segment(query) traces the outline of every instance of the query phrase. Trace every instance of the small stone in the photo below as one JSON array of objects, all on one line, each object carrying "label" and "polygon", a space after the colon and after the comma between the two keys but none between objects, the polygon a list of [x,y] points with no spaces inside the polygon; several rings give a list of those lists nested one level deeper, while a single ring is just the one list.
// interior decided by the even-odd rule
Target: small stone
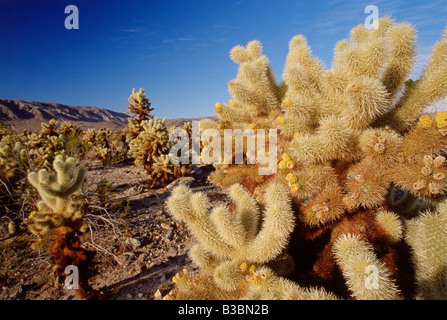
[{"label": "small stone", "polygon": [[134,250],[140,247],[141,246],[141,242],[138,240],[134,238],[128,238],[127,240],[126,238],[125,244]]},{"label": "small stone", "polygon": [[172,240],[173,236],[173,232],[171,231],[165,236],[165,240],[166,239],[170,241]]},{"label": "small stone", "polygon": [[128,264],[136,256],[131,252],[126,252],[121,255],[115,258],[115,261],[117,261],[119,265],[124,266]]},{"label": "small stone", "polygon": [[199,175],[201,175],[203,172],[203,170],[194,165],[193,168],[194,174]]},{"label": "small stone", "polygon": [[159,225],[164,229],[167,230],[171,229],[170,225],[164,222]]},{"label": "small stone", "polygon": [[162,295],[159,289],[158,288],[154,295],[154,299],[156,300],[160,300],[162,299]]},{"label": "small stone", "polygon": [[160,279],[160,281],[164,282],[165,280],[166,282],[166,276],[163,275]]},{"label": "small stone", "polygon": [[13,288],[9,294],[9,297],[12,299],[18,298],[18,296],[23,292],[23,288],[22,285],[18,285]]},{"label": "small stone", "polygon": [[10,236],[11,234],[11,236],[15,234],[16,232],[16,223],[15,225],[14,221],[10,221],[8,224],[8,232]]},{"label": "small stone", "polygon": [[195,180],[193,177],[182,177],[175,180],[166,187],[167,190],[171,191],[175,188],[179,186],[185,186],[190,187],[191,185]]}]

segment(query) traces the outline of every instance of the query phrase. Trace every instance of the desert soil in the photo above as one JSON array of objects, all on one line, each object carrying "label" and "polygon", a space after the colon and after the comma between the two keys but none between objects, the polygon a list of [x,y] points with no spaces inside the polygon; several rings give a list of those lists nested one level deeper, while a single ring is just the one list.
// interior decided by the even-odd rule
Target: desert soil
[{"label": "desert soil", "polygon": [[[188,176],[179,179],[164,188],[152,189],[145,187],[146,174],[142,169],[131,164],[123,164],[115,166],[103,167],[99,165],[89,165],[84,190],[88,200],[87,206],[88,212],[85,217],[90,225],[90,230],[81,236],[82,244],[87,250],[95,252],[89,284],[100,293],[98,299],[117,300],[145,300],[160,299],[173,288],[172,277],[185,268],[197,272],[197,268],[190,260],[187,253],[196,240],[182,222],[174,219],[167,210],[165,203],[175,185],[184,184],[190,186],[193,190],[206,192],[212,202],[223,202],[227,201],[221,190],[208,182],[207,177],[212,168],[208,167],[195,167]],[[42,249],[32,249],[31,245],[37,238],[28,231],[29,220],[25,217],[14,235],[9,237],[2,227],[0,235],[0,300],[67,300],[76,299],[75,290],[65,289],[62,280],[56,279],[53,270],[54,266],[49,255]],[[98,196],[97,186],[106,180],[110,188],[101,200]],[[129,207],[125,209],[127,202]]]}]

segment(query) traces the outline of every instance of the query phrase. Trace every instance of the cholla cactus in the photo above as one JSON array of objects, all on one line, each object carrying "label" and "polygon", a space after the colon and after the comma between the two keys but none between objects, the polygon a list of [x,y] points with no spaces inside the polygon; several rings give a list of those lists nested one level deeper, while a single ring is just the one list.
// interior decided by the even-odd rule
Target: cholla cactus
[{"label": "cholla cactus", "polygon": [[16,140],[19,134],[13,134],[6,136],[4,136],[0,142],[0,160],[1,176],[8,178],[12,178],[19,169],[20,171],[20,166],[26,165],[27,155],[26,151],[23,147],[23,144],[19,141]]},{"label": "cholla cactus", "polygon": [[132,117],[128,120],[129,134],[129,138],[132,139],[136,138],[143,129],[141,127],[142,121],[151,119],[155,116],[148,114],[155,109],[150,108],[151,103],[149,103],[149,99],[145,94],[145,89],[140,88],[138,92],[135,92],[135,89],[132,89],[132,93],[128,99],[130,103],[127,107],[128,111],[124,112],[127,114],[132,112]]},{"label": "cholla cactus", "polygon": [[127,159],[128,148],[127,141],[127,136],[122,130],[113,130],[106,128],[99,129],[89,129],[82,133],[82,151],[89,155],[94,159],[100,160],[103,165],[108,165],[115,162],[119,162]]},{"label": "cholla cactus", "polygon": [[[224,188],[239,182],[258,197],[271,183],[281,183],[290,191],[298,219],[297,238],[306,242],[318,240],[311,270],[298,270],[329,286],[339,283],[336,270],[341,270],[350,293],[357,299],[386,299],[412,296],[410,292],[403,292],[409,278],[403,265],[405,254],[402,244],[406,218],[419,214],[421,209],[428,206],[435,207],[445,198],[447,187],[447,166],[445,160],[447,145],[447,111],[424,115],[423,108],[447,95],[447,60],[446,55],[447,31],[435,45],[423,76],[415,81],[408,79],[414,63],[416,31],[409,23],[395,23],[389,16],[379,19],[379,28],[370,30],[361,24],[351,30],[350,39],[337,42],[332,68],[326,70],[318,59],[313,56],[304,36],[298,35],[291,39],[281,84],[276,82],[273,73],[258,41],[249,42],[246,47],[236,46],[231,52],[231,57],[239,66],[238,76],[227,84],[233,99],[226,105],[218,103],[214,109],[220,121],[202,121],[203,127],[217,129],[224,136],[224,129],[279,130],[277,151],[280,155],[276,174],[269,176],[256,176],[258,163],[251,165],[244,161],[243,165],[217,164],[211,180]],[[365,261],[374,262],[387,285],[379,291],[366,293],[360,286],[358,265],[363,265]],[[355,248],[353,255],[344,253],[345,244]],[[395,199],[400,189],[405,197]]]},{"label": "cholla cactus", "polygon": [[415,274],[419,291],[419,297],[426,299],[447,299],[447,238],[446,234],[447,226],[447,202],[443,201],[438,207],[436,211],[425,211],[419,217],[409,220],[405,236],[413,251],[413,260],[415,267]]},{"label": "cholla cactus", "polygon": [[289,280],[278,276],[269,268],[264,266],[257,270],[246,280],[251,283],[250,284],[248,292],[242,299],[255,300],[340,300],[337,296],[330,292],[329,292],[322,288],[318,288],[314,287],[304,288]]},{"label": "cholla cactus", "polygon": [[38,212],[32,212],[29,218],[33,223],[29,227],[31,232],[39,236],[34,246],[44,245],[56,264],[56,276],[63,276],[66,266],[71,265],[77,266],[79,270],[79,287],[77,291],[79,298],[91,298],[94,293],[88,284],[86,276],[89,260],[89,253],[80,246],[80,240],[78,234],[85,232],[88,228],[88,224],[82,220],[84,214],[81,209],[82,201],[78,196],[85,174],[85,170],[82,166],[76,170],[76,163],[74,158],[64,159],[62,155],[57,155],[53,163],[55,173],[42,169],[37,172],[28,173],[28,180],[38,191],[42,199],[38,204]]},{"label": "cholla cactus", "polygon": [[312,287],[308,288],[304,288],[289,280],[279,276],[270,268],[266,266],[261,266],[258,270],[253,266],[248,270],[243,270],[246,266],[242,265],[242,271],[245,276],[245,281],[242,281],[241,286],[244,290],[232,291],[224,290],[216,284],[212,276],[204,273],[194,276],[186,268],[181,272],[176,274],[172,279],[176,286],[164,299],[169,300],[179,299],[186,300],[232,300],[236,299],[245,300],[338,300],[338,297],[322,288]]},{"label": "cholla cactus", "polygon": [[161,120],[148,114],[153,110],[150,105],[144,91],[141,87],[138,93],[133,88],[132,93],[129,98],[130,104],[128,108],[133,115],[128,124],[127,142],[129,146],[128,155],[134,159],[136,165],[143,166],[149,177],[148,183],[150,187],[158,187],[166,185],[167,183],[186,174],[188,166],[181,164],[174,164],[169,161],[168,153],[175,142],[169,140],[169,133],[165,125],[166,118]]},{"label": "cholla cactus", "polygon": [[152,187],[164,186],[169,182],[186,174],[188,166],[181,164],[172,164],[168,156],[171,147],[175,142],[169,140],[169,134],[165,125],[166,117],[162,121],[158,118],[147,120],[143,120],[141,123],[142,130],[135,139],[131,140],[129,147],[129,156],[135,159],[135,165],[143,166],[149,176],[148,184]]},{"label": "cholla cactus", "polygon": [[56,155],[70,154],[77,146],[77,138],[80,134],[80,130],[69,123],[65,123],[60,127],[57,121],[53,119],[48,124],[44,123],[41,124],[42,128],[40,131],[31,132],[26,130],[21,132],[14,130],[5,128],[1,133],[0,148],[0,176],[7,179],[12,182],[16,191],[20,194],[27,194],[29,189],[29,185],[26,181],[26,176],[28,172],[44,167],[51,170],[51,164]]},{"label": "cholla cactus", "polygon": [[60,124],[55,119],[51,119],[48,123],[42,123],[40,131],[31,132],[27,131],[21,132],[19,141],[22,143],[24,151],[26,149],[29,164],[26,166],[31,170],[35,170],[44,167],[50,170],[52,163],[57,155],[77,155],[78,153],[80,139],[82,132],[79,128],[74,126],[69,122],[64,122]]},{"label": "cholla cactus", "polygon": [[[175,218],[185,221],[201,243],[191,249],[190,255],[194,262],[206,272],[212,274],[215,284],[224,291],[233,291],[241,290],[249,269],[257,268],[262,265],[273,262],[278,258],[284,258],[286,245],[294,226],[294,217],[287,191],[280,185],[273,184],[266,190],[265,199],[265,208],[262,215],[259,206],[250,194],[239,185],[234,185],[228,192],[235,205],[234,213],[228,207],[220,206],[215,208],[208,214],[209,201],[205,195],[201,193],[192,194],[187,187],[182,186],[175,188],[167,202],[168,209]],[[285,259],[284,264],[291,264],[290,260]],[[244,293],[238,292],[237,296]]]},{"label": "cholla cactus", "polygon": [[389,271],[379,260],[375,255],[372,247],[367,242],[360,240],[360,236],[354,236],[350,234],[344,234],[335,241],[334,249],[336,258],[347,281],[347,284],[356,299],[370,300],[383,299],[395,300],[400,298],[400,291],[395,284]]},{"label": "cholla cactus", "polygon": [[30,227],[30,231],[41,238],[47,236],[54,229],[61,227],[68,226],[74,230],[84,233],[89,226],[82,221],[83,212],[80,209],[83,202],[78,199],[73,200],[70,198],[78,194],[85,176],[85,169],[81,167],[74,173],[76,163],[74,158],[69,158],[65,161],[62,155],[58,155],[53,163],[54,173],[48,172],[45,168],[37,172],[32,172],[28,174],[28,179],[32,186],[36,188],[42,200],[38,202],[38,211],[31,214],[31,218],[34,222]]}]

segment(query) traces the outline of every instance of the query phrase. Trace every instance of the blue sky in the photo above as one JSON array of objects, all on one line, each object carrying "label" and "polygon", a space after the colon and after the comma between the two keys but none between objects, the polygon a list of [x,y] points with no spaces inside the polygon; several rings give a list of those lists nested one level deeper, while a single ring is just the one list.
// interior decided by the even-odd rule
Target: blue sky
[{"label": "blue sky", "polygon": [[[0,98],[58,102],[71,105],[95,106],[125,113],[132,88],[144,88],[153,107],[155,116],[172,118],[207,116],[214,115],[214,103],[229,100],[227,83],[237,75],[237,66],[229,59],[229,50],[237,44],[245,45],[250,40],[260,40],[273,68],[276,78],[280,81],[290,38],[299,33],[306,36],[314,54],[322,60],[328,69],[331,65],[334,45],[337,41],[347,37],[351,28],[364,22],[368,14],[364,12],[366,5],[377,5],[380,16],[390,15],[398,22],[411,22],[418,30],[418,63],[414,72],[419,74],[432,46],[440,37],[447,24],[447,0],[417,1],[353,1],[231,0],[160,0],[154,1],[116,0],[0,0]],[[67,30],[63,24],[67,16],[64,12],[67,5],[76,5],[79,10],[79,30]]]}]

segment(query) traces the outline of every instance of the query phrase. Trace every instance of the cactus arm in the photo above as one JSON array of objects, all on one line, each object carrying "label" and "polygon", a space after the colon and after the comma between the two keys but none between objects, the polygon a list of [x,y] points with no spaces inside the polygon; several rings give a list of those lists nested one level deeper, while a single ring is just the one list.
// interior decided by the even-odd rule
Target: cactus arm
[{"label": "cactus arm", "polygon": [[271,260],[280,254],[285,247],[293,230],[295,221],[294,214],[291,207],[291,201],[287,189],[281,184],[274,183],[268,186],[265,192],[266,206],[264,219],[260,231],[252,242],[247,245],[246,251],[247,261],[251,261],[261,263]]}]

